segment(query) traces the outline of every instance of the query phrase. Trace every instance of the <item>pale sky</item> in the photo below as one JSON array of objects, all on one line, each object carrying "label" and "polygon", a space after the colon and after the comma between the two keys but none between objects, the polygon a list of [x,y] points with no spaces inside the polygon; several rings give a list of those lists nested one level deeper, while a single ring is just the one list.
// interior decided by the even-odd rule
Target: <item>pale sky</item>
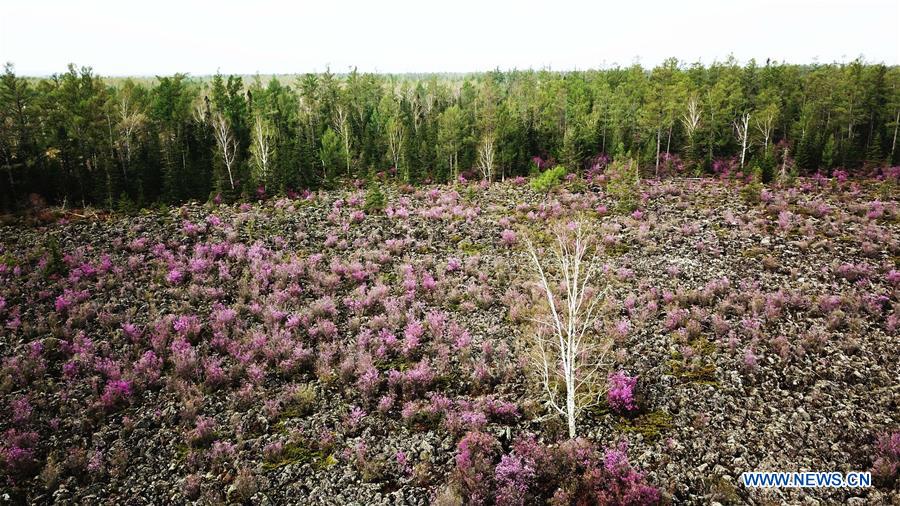
[{"label": "pale sky", "polygon": [[0,5],[0,62],[12,61],[20,75],[46,75],[64,71],[68,62],[91,66],[101,75],[160,75],[185,72],[195,75],[221,73],[295,73],[330,70],[341,73],[356,65],[360,71],[397,72],[458,72],[518,68],[585,69],[639,63],[650,67],[671,56],[686,62],[722,60],[731,53],[741,62],[755,57],[761,64],[768,58],[795,63],[847,61],[861,55],[868,61],[898,65],[900,45],[900,0],[623,0],[604,2],[597,0],[510,1],[458,0],[438,2],[422,0],[217,1],[165,0],[1,0]]}]

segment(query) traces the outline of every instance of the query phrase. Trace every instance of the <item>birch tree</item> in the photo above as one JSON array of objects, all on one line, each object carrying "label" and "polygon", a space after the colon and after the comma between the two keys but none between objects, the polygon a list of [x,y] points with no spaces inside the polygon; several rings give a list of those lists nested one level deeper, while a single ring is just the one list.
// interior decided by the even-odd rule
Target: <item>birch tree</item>
[{"label": "birch tree", "polygon": [[217,112],[213,119],[214,136],[228,174],[231,189],[234,190],[235,186],[233,172],[233,165],[235,161],[237,152],[237,142],[235,139],[230,126],[228,122],[222,114]]},{"label": "birch tree", "polygon": [[747,149],[750,116],[750,112],[745,112],[738,119],[733,122],[737,139],[741,146],[740,167],[744,168],[745,157]]},{"label": "birch tree", "polygon": [[764,156],[768,156],[768,147],[769,141],[772,137],[777,116],[777,107],[774,105],[769,105],[760,112],[757,113],[754,120],[756,128],[764,140]]},{"label": "birch tree", "polygon": [[688,100],[687,109],[680,118],[686,134],[688,138],[688,151],[689,157],[693,160],[695,153],[695,148],[694,137],[700,125],[701,115],[701,110],[697,98],[693,96]]},{"label": "birch tree", "polygon": [[119,105],[119,115],[117,125],[117,129],[119,133],[118,145],[121,147],[122,151],[121,157],[123,162],[122,167],[123,175],[126,180],[128,176],[127,172],[132,160],[133,145],[138,135],[144,131],[147,122],[147,118],[145,114],[137,108],[129,96],[123,91]]},{"label": "birch tree", "polygon": [[[402,153],[404,142],[404,135],[402,122],[396,117],[392,117],[388,122],[387,128],[388,134],[388,142],[389,154],[394,167],[399,173]],[[408,180],[408,173],[406,178]]]},{"label": "birch tree", "polygon": [[343,107],[339,105],[335,109],[334,125],[335,129],[339,136],[340,136],[345,159],[347,176],[350,177],[350,151],[351,133],[347,115]]},{"label": "birch tree", "polygon": [[493,134],[487,132],[483,137],[479,150],[478,167],[484,180],[490,181],[493,179],[495,159],[495,142]]},{"label": "birch tree", "polygon": [[409,106],[412,119],[414,133],[417,137],[420,126],[422,123],[424,112],[424,108],[416,89],[413,87],[407,87],[405,93],[405,97]]},{"label": "birch tree", "polygon": [[[566,419],[570,438],[576,437],[576,421],[582,411],[596,404],[603,390],[596,388],[598,373],[606,363],[606,357],[611,347],[612,339],[594,336],[594,325],[598,319],[598,305],[604,297],[593,285],[597,272],[595,235],[584,222],[573,222],[556,230],[550,254],[542,258],[532,242],[528,241],[528,252],[533,264],[540,293],[546,304],[543,316],[531,318],[537,329],[533,336],[535,352],[535,366],[548,408]],[[566,397],[562,400],[558,391],[561,384]]]},{"label": "birch tree", "polygon": [[271,181],[271,166],[274,155],[274,134],[269,122],[265,120],[259,115],[257,115],[253,126],[253,132],[251,148],[251,153],[254,171],[254,179],[266,189]]},{"label": "birch tree", "polygon": [[898,109],[896,113],[895,119],[893,123],[893,135],[889,161],[893,161],[897,142],[898,131],[898,127],[900,127],[900,109]]}]

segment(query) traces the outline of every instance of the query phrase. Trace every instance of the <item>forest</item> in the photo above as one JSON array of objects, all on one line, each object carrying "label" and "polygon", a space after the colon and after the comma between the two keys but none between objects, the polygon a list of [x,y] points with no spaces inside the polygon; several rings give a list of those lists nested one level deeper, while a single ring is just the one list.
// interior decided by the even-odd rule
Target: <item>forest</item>
[{"label": "forest", "polygon": [[897,140],[900,111],[900,68],[857,60],[847,63],[801,65],[752,61],[742,66],[732,59],[705,66],[671,59],[649,70],[640,66],[566,72],[523,70],[441,75],[387,75],[352,72],[270,77],[226,75],[199,78],[183,74],[150,78],[103,78],[87,67],[69,66],[66,72],[45,78],[22,77],[7,63],[0,88],[0,208],[17,209],[36,198],[61,205],[127,210],[162,203],[281,194],[334,187],[341,181],[391,178],[403,183],[446,182],[462,178],[498,180],[537,173],[560,164],[567,172],[580,173],[611,159],[636,159],[644,177],[717,174],[736,169],[766,182],[777,172],[801,175],[843,173],[871,175],[898,163]]}]

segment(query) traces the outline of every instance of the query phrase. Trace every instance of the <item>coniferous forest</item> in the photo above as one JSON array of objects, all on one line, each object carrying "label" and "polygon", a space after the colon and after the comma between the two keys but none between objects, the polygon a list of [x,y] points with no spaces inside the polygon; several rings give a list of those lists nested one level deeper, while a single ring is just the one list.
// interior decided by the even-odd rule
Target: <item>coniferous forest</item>
[{"label": "coniferous forest", "polygon": [[18,77],[9,63],[0,81],[0,206],[18,209],[35,195],[52,203],[118,209],[211,198],[282,194],[333,187],[343,180],[370,180],[381,176],[408,183],[445,182],[461,177],[498,179],[531,175],[560,164],[573,174],[589,170],[600,159],[634,158],[645,176],[717,174],[734,166],[767,182],[779,169],[801,175],[839,171],[870,175],[898,163],[897,139],[900,110],[900,68],[866,63],[800,65],[751,61],[743,67],[731,60],[704,66],[671,59],[652,69],[637,66],[569,72],[513,71],[458,75],[381,75],[352,72],[267,77],[223,75],[197,77],[181,74],[151,78],[102,78],[87,67],[69,66],[67,71],[45,78]]}]

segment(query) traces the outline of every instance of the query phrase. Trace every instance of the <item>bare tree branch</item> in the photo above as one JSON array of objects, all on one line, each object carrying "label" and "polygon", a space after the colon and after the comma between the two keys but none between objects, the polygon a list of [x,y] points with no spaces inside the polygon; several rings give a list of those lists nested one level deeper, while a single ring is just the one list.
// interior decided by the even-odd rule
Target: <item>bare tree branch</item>
[{"label": "bare tree branch", "polygon": [[[605,365],[605,357],[611,346],[611,341],[590,335],[597,320],[597,308],[606,291],[596,292],[592,287],[597,269],[595,258],[594,235],[588,232],[585,223],[577,222],[556,233],[551,255],[554,270],[551,274],[545,269],[546,259],[541,259],[533,243],[528,241],[528,251],[538,278],[538,285],[547,304],[547,318],[536,317],[531,319],[538,326],[534,336],[535,366],[549,406],[567,419],[570,437],[576,437],[576,419],[582,410],[596,403],[600,395],[592,392],[597,383],[596,373]],[[565,408],[561,407],[556,399],[555,386],[560,381],[564,384],[566,393]]]}]

